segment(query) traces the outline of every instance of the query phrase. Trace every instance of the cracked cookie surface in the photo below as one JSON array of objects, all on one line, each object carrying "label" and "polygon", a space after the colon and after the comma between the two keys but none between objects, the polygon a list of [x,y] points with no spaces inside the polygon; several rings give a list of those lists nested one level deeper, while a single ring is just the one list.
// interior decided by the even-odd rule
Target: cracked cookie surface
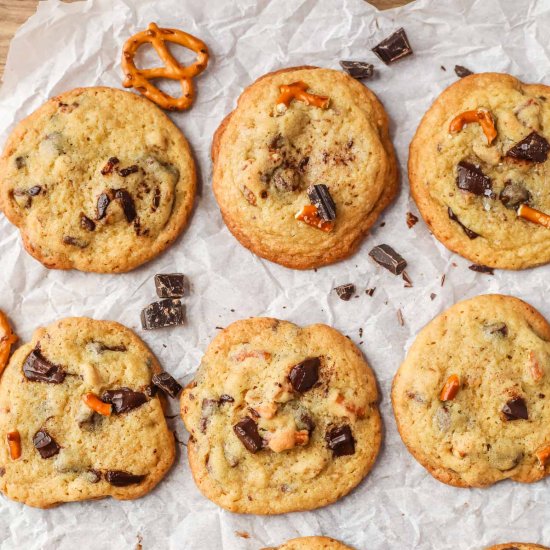
[{"label": "cracked cookie surface", "polygon": [[463,487],[484,487],[504,479],[534,483],[550,474],[550,325],[533,307],[514,297],[499,295],[483,295],[456,304],[431,321],[417,336],[394,379],[392,391],[393,408],[401,437],[411,453],[434,477],[448,484]]},{"label": "cracked cookie surface", "polygon": [[196,182],[195,167],[186,138],[164,113],[149,101],[132,93],[105,87],[75,89],[52,98],[18,125],[9,137],[0,160],[0,207],[10,221],[20,229],[24,246],[30,254],[50,268],[103,272],[121,272],[128,271],[155,257],[173,242],[186,225],[193,206]]},{"label": "cracked cookie surface", "polygon": [[319,536],[312,536],[308,537],[303,537],[292,539],[280,546],[272,549],[267,548],[262,550],[352,550],[351,547],[347,546],[332,538]]},{"label": "cracked cookie surface", "polygon": [[[388,133],[388,119],[383,107],[374,94],[359,82],[339,71],[309,67],[295,67],[267,74],[248,87],[239,98],[237,108],[223,121],[214,137],[212,151],[214,164],[213,189],[225,222],[229,229],[243,245],[259,256],[291,268],[308,269],[339,261],[353,253],[385,207],[393,200],[398,188],[397,165]],[[325,184],[335,204],[336,217],[332,222],[334,228],[322,230],[296,218],[297,214],[310,203],[307,191],[311,185]],[[301,85],[296,93],[301,94],[304,87],[310,91],[304,94],[318,105],[295,99],[281,109],[281,88],[294,83]],[[328,108],[322,108],[326,104],[318,98],[328,99]]]},{"label": "cracked cookie surface", "polygon": [[110,496],[122,500],[138,498],[150,491],[161,479],[172,465],[175,455],[174,436],[168,429],[159,397],[151,388],[152,375],[161,371],[158,362],[142,341],[131,331],[118,323],[81,318],[69,318],[37,330],[30,343],[24,344],[12,356],[0,379],[0,490],[9,498],[35,507],[48,508],[62,503]]},{"label": "cracked cookie surface", "polygon": [[239,513],[272,514],[317,508],[336,501],[355,487],[371,469],[378,453],[381,439],[381,426],[374,375],[355,345],[337,331],[325,325],[312,325],[303,329],[289,322],[266,318],[254,318],[233,323],[214,339],[207,350],[194,380],[185,390],[181,399],[182,416],[190,435],[188,446],[189,461],[195,481],[204,495],[226,509]]}]

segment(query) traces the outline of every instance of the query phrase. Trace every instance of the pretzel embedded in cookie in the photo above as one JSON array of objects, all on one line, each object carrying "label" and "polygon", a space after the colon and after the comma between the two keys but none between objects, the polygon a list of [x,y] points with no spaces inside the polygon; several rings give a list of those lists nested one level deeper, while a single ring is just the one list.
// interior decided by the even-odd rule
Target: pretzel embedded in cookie
[{"label": "pretzel embedded in cookie", "polygon": [[[147,30],[139,32],[128,39],[123,47],[122,66],[125,76],[123,86],[127,88],[133,87],[143,95],[161,107],[168,110],[187,110],[192,104],[195,97],[195,91],[192,79],[204,71],[207,67],[209,56],[206,44],[199,39],[183,31],[176,29],[160,28],[154,23],[150,23]],[[134,57],[139,47],[146,43],[150,43],[166,66],[143,69],[138,69],[135,64]],[[189,66],[184,66],[179,63],[169,50],[165,42],[171,42],[185,47],[197,53],[197,60]],[[170,96],[155,86],[151,81],[160,78],[179,80],[182,88],[182,96],[178,98]]]},{"label": "pretzel embedded in cookie", "polygon": [[329,97],[312,94],[307,91],[309,87],[304,81],[298,81],[287,85],[283,85],[279,86],[280,94],[276,102],[277,110],[284,110],[289,107],[293,99],[298,100],[310,105],[323,109],[327,109],[329,105],[330,101]]},{"label": "pretzel embedded in cookie", "polygon": [[8,362],[8,361],[12,344],[16,342],[18,338],[14,333],[10,326],[7,318],[5,314],[0,311],[0,374]]}]

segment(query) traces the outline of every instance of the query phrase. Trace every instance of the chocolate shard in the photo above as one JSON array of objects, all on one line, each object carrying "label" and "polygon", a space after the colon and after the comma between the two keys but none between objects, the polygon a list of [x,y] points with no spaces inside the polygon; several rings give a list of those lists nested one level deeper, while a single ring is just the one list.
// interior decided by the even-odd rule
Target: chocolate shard
[{"label": "chocolate shard", "polygon": [[133,222],[137,215],[134,200],[130,193],[125,189],[117,189],[114,192],[115,201],[116,200],[120,201],[126,219],[129,223]]},{"label": "chocolate shard", "polygon": [[374,47],[372,50],[385,64],[389,65],[407,56],[411,55],[413,51],[411,47],[407,36],[404,29],[400,28],[387,38]]},{"label": "chocolate shard", "polygon": [[31,381],[58,384],[62,383],[64,381],[66,374],[62,367],[54,364],[47,360],[42,354],[40,350],[36,348],[28,355],[23,365],[23,371],[26,378]]},{"label": "chocolate shard", "polygon": [[29,188],[27,192],[28,196],[34,197],[40,194],[42,190],[42,188],[40,185],[36,185]]},{"label": "chocolate shard", "polygon": [[419,220],[417,216],[410,212],[407,212],[406,217],[406,222],[409,229],[413,227]]},{"label": "chocolate shard", "polygon": [[141,311],[141,320],[143,329],[150,330],[172,326],[183,325],[185,321],[185,308],[179,299],[165,299],[158,302],[153,302]]},{"label": "chocolate shard", "polygon": [[119,163],[119,159],[115,157],[110,157],[104,167],[102,168],[101,173],[103,175],[108,175],[112,173],[115,166]]},{"label": "chocolate shard", "polygon": [[506,154],[507,157],[537,163],[542,163],[546,161],[550,150],[550,145],[546,139],[535,131],[532,132],[532,133],[512,147]]},{"label": "chocolate shard", "polygon": [[355,285],[351,283],[340,285],[334,289],[340,299],[345,301],[349,301],[354,293],[355,293],[356,289]]},{"label": "chocolate shard", "polygon": [[376,246],[369,252],[369,256],[380,265],[388,270],[395,275],[399,275],[403,272],[407,265],[406,260],[402,257],[392,248],[388,245],[383,244]]},{"label": "chocolate shard", "polygon": [[448,216],[451,220],[455,222],[461,227],[468,238],[472,240],[480,236],[479,234],[472,230],[468,228],[461,222],[457,216],[449,206],[448,208]]},{"label": "chocolate shard", "polygon": [[164,371],[163,372],[154,374],[152,378],[152,382],[154,385],[162,390],[172,398],[176,399],[181,391],[183,387],[168,373]]},{"label": "chocolate shard", "polygon": [[356,79],[367,79],[372,77],[374,73],[374,65],[366,62],[346,60],[340,60],[339,63],[343,70],[352,77]]},{"label": "chocolate shard", "polygon": [[521,184],[508,180],[505,184],[504,188],[500,191],[499,197],[504,206],[509,209],[517,209],[520,205],[529,203],[531,199],[531,193]]},{"label": "chocolate shard", "polygon": [[492,190],[492,180],[483,173],[480,166],[466,161],[459,161],[457,168],[457,174],[456,183],[459,189],[475,194],[475,195],[495,198],[495,195]]},{"label": "chocolate shard", "polygon": [[136,165],[131,165],[131,166],[121,169],[118,170],[119,175],[123,177],[127,177],[129,175],[133,173],[136,173],[139,169],[140,168]]},{"label": "chocolate shard", "polygon": [[502,412],[505,418],[509,421],[521,419],[528,420],[528,414],[527,407],[525,401],[522,397],[514,397],[507,402],[502,408]]},{"label": "chocolate shard", "polygon": [[292,367],[289,374],[289,379],[294,390],[301,393],[309,390],[318,382],[319,376],[320,359],[316,357],[314,358],[309,358]]},{"label": "chocolate shard", "polygon": [[102,220],[106,215],[107,209],[111,201],[110,196],[106,193],[101,193],[98,198],[97,203],[97,209],[96,220]]},{"label": "chocolate shard", "polygon": [[251,417],[246,417],[233,426],[233,428],[235,433],[247,450],[253,453],[259,452],[263,445],[263,441],[258,431],[258,427],[255,421]]},{"label": "chocolate shard", "polygon": [[171,274],[157,274],[154,279],[157,295],[161,298],[179,298],[185,295],[187,287],[188,287],[185,275],[178,273],[173,273]]},{"label": "chocolate shard", "polygon": [[338,457],[348,455],[353,455],[355,452],[355,441],[352,434],[351,428],[347,425],[337,427],[333,428],[326,433],[325,438],[329,448],[333,451],[334,456]]},{"label": "chocolate shard", "polygon": [[106,472],[106,478],[107,482],[116,487],[124,487],[135,484],[138,484],[145,479],[146,475],[138,475],[129,473],[124,471],[116,470],[110,470]]},{"label": "chocolate shard", "polygon": [[333,221],[336,217],[336,206],[331,196],[327,186],[324,184],[315,184],[308,187],[307,192],[309,198],[312,205],[316,206],[319,216],[326,221]]},{"label": "chocolate shard", "polygon": [[82,229],[92,232],[96,229],[96,225],[95,222],[82,213],[81,212],[80,219],[80,225]]},{"label": "chocolate shard", "polygon": [[508,328],[505,322],[497,322],[485,326],[484,329],[487,334],[491,336],[498,336],[503,338],[508,335]]},{"label": "chocolate shard", "polygon": [[112,412],[115,414],[120,414],[125,413],[139,407],[148,401],[144,393],[134,391],[126,387],[113,390],[107,390],[102,394],[101,399],[104,402],[112,405]]},{"label": "chocolate shard", "polygon": [[465,67],[459,65],[455,65],[454,70],[456,74],[458,77],[463,78],[472,74],[473,74],[473,72]]},{"label": "chocolate shard", "polygon": [[471,270],[480,273],[482,273],[490,275],[494,275],[494,269],[490,267],[482,265],[474,264],[473,264],[469,266],[470,271]]},{"label": "chocolate shard", "polygon": [[50,434],[43,427],[38,431],[37,431],[33,438],[33,444],[40,454],[43,459],[47,459],[58,454],[60,450],[60,447]]}]

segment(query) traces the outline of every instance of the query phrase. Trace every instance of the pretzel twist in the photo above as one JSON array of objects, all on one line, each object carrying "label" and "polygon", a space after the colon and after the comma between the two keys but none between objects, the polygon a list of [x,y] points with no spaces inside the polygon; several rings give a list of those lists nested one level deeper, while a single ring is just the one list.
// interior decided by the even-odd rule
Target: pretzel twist
[{"label": "pretzel twist", "polygon": [[[195,97],[195,90],[192,79],[206,69],[209,59],[208,48],[201,40],[183,31],[176,29],[160,28],[154,23],[150,23],[147,30],[139,32],[128,39],[124,45],[122,57],[122,67],[125,74],[123,86],[127,88],[133,87],[143,95],[161,107],[168,110],[185,110],[191,106]],[[164,63],[165,67],[158,67],[143,69],[138,69],[135,64],[134,57],[140,46],[149,42]],[[169,50],[165,42],[171,42],[185,47],[197,53],[197,59],[193,64],[186,66],[181,65]],[[158,88],[150,81],[159,78],[181,81],[182,96],[178,98],[172,97]]]}]

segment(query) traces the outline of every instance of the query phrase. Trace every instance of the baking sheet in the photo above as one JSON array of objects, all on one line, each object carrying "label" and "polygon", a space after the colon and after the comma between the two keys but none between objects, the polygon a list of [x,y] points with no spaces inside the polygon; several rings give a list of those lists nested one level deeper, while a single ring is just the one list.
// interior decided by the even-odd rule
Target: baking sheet
[{"label": "baking sheet", "polygon": [[[526,81],[547,82],[550,65],[550,0],[419,0],[402,8],[381,12],[361,0],[209,0],[91,0],[69,4],[47,0],[13,38],[0,95],[0,143],[4,142],[13,125],[53,95],[77,86],[103,85],[121,87],[120,51],[125,38],[154,21],[160,25],[181,28],[204,39],[212,54],[208,70],[198,79],[198,101],[188,113],[170,115],[190,140],[199,165],[202,187],[189,229],[164,255],[129,274],[111,276],[47,270],[22,250],[18,231],[0,216],[0,309],[9,312],[23,341],[28,340],[36,327],[64,317],[80,315],[116,320],[136,330],[152,348],[164,366],[184,383],[191,378],[209,341],[220,328],[244,316],[274,316],[302,324],[324,322],[336,327],[360,346],[377,375],[386,437],[376,466],[359,488],[338,503],[317,511],[266,517],[235,515],[224,511],[200,495],[193,482],[183,451],[166,479],[150,495],[133,502],[104,501],[70,504],[43,512],[0,498],[0,549],[134,548],[140,539],[144,549],[252,549],[279,544],[292,537],[319,534],[331,535],[358,549],[472,549],[515,539],[550,543],[549,480],[527,486],[505,481],[485,490],[454,489],[434,480],[406,451],[397,434],[389,397],[392,377],[417,331],[429,320],[459,299],[489,292],[511,293],[530,302],[550,319],[550,305],[546,300],[550,266],[516,273],[477,274],[468,269],[469,262],[447,251],[432,238],[423,222],[407,229],[406,212],[418,213],[409,196],[406,175],[407,147],[423,112],[446,86],[455,81],[454,64],[464,65],[474,71],[507,71]],[[210,139],[220,121],[233,106],[243,87],[260,75],[280,67],[307,64],[338,68],[338,59],[356,59],[375,62],[377,77],[368,83],[385,104],[392,121],[392,135],[404,178],[399,199],[388,209],[354,258],[317,271],[297,272],[258,259],[238,244],[223,224],[211,191]],[[189,318],[186,327],[145,333],[139,325],[139,310],[155,298],[154,273],[182,271],[191,279],[191,295],[185,299]],[[388,68],[369,49],[401,25],[406,29],[415,54]],[[379,243],[389,243],[408,260],[413,289],[370,260],[368,250]],[[359,296],[343,303],[331,290],[336,284],[355,282]],[[182,442],[187,438],[180,418],[168,420]],[[401,310],[405,325],[398,324],[397,311]],[[377,287],[372,298],[364,290]]]}]

